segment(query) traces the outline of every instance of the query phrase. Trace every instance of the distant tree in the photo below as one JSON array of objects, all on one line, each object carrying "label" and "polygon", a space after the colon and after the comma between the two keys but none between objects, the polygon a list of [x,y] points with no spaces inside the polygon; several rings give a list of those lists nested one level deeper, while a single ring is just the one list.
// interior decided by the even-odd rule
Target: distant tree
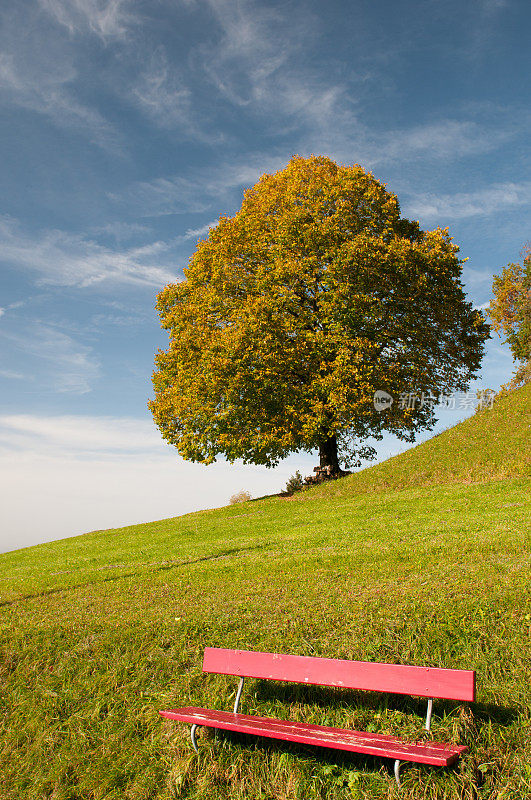
[{"label": "distant tree", "polygon": [[494,297],[489,306],[488,311],[492,324],[493,329],[500,335],[504,334],[509,345],[515,361],[520,362],[516,372],[509,386],[513,388],[525,382],[531,381],[531,245],[527,245],[522,252],[522,263],[511,263],[504,267],[501,274],[494,276],[493,287]]},{"label": "distant tree", "polygon": [[[228,459],[272,466],[293,451],[320,451],[320,466],[333,475],[375,452],[362,443],[370,436],[380,438],[385,430],[411,442],[419,429],[432,426],[435,417],[430,402],[411,408],[397,401],[400,393],[437,394],[466,389],[479,366],[488,328],[482,316],[466,300],[460,279],[462,262],[447,230],[421,231],[418,223],[401,217],[397,197],[359,166],[339,166],[327,157],[295,157],[278,173],[263,175],[253,188],[245,192],[241,209],[232,217],[221,217],[192,255],[183,282],[169,285],[157,296],[162,326],[170,332],[169,350],[157,352],[154,378],[155,398],[148,404],[163,436],[186,459],[210,464],[221,453]],[[377,389],[391,394],[395,401],[384,410],[375,410],[374,396]]]}]

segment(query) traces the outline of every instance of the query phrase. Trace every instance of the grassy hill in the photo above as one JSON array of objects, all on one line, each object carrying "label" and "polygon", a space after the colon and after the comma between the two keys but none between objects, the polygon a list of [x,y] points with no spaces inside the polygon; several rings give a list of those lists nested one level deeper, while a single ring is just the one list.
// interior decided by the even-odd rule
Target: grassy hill
[{"label": "grassy hill", "polygon": [[[501,397],[495,403],[492,409],[485,409],[464,421],[400,455],[357,473],[340,482],[335,493],[339,495],[363,491],[377,491],[445,483],[473,483],[517,477],[531,477],[531,383],[521,389]],[[324,487],[324,495],[331,490]]]},{"label": "grassy hill", "polygon": [[[0,748],[0,800],[192,798],[282,799],[309,798],[402,798],[406,800],[519,800],[531,796],[530,736],[531,602],[529,591],[529,540],[530,520],[529,438],[531,387],[525,387],[480,414],[411,451],[349,478],[296,495],[293,501],[276,497],[116,530],[101,531],[0,556],[2,649],[0,681],[4,711]],[[399,794],[386,761],[202,732],[199,757],[192,752],[187,727],[162,721],[157,709],[190,704],[230,709],[237,681],[229,677],[201,675],[202,650],[208,645],[448,667],[477,669],[477,702],[469,706],[435,702],[432,738],[468,744],[471,750],[454,769],[444,770],[412,765],[403,769],[403,787]],[[241,711],[335,725],[417,737],[425,704],[415,699],[248,681]]]}]

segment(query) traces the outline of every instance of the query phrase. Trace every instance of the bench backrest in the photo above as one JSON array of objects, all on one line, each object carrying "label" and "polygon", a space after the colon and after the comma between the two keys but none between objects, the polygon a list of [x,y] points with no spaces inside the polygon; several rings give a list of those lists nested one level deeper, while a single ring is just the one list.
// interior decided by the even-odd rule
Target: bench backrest
[{"label": "bench backrest", "polygon": [[473,701],[475,697],[475,671],[354,661],[215,648],[206,648],[204,653],[203,672],[232,675],[242,677],[259,678],[362,690],[378,691],[445,699]]}]

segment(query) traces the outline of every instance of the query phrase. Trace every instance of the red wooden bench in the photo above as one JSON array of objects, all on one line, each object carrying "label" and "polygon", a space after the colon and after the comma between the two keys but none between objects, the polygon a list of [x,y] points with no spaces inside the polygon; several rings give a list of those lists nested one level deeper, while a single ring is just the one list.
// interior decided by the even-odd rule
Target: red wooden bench
[{"label": "red wooden bench", "polygon": [[206,648],[204,653],[203,672],[240,676],[233,712],[190,707],[159,711],[166,718],[192,724],[191,737],[194,748],[197,752],[195,733],[197,726],[204,726],[394,759],[394,770],[397,783],[400,787],[399,772],[401,760],[447,767],[455,762],[469,748],[453,744],[419,740],[413,742],[386,735],[274,719],[238,713],[239,704],[245,678],[268,679],[342,688],[414,695],[429,698],[425,729],[430,731],[433,698],[472,701],[475,697],[475,671],[400,665],[211,648]]}]

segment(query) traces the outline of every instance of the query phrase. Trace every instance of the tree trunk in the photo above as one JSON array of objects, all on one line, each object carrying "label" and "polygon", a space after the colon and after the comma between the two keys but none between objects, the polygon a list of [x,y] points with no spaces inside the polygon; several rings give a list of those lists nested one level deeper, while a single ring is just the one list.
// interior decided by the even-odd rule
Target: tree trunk
[{"label": "tree trunk", "polygon": [[339,474],[340,470],[338,459],[337,439],[335,435],[333,435],[321,442],[319,446],[320,468],[321,474],[325,473],[331,476]]}]

